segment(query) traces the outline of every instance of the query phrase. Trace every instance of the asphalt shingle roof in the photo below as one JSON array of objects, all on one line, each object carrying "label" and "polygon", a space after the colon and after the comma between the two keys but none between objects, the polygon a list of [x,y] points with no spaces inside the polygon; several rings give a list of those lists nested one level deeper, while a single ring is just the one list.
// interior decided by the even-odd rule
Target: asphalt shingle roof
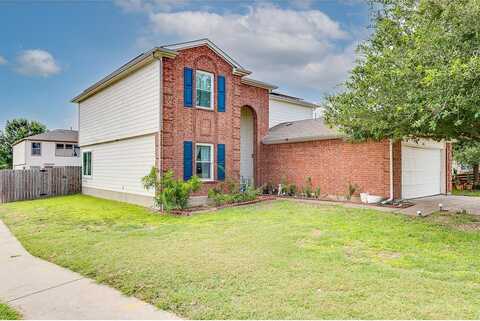
[{"label": "asphalt shingle roof", "polygon": [[340,138],[343,136],[335,129],[329,127],[324,121],[322,117],[317,119],[311,119],[281,123],[269,129],[268,134],[261,140],[265,144],[275,144],[295,142],[299,142],[331,139]]},{"label": "asphalt shingle roof", "polygon": [[22,141],[25,140],[45,141],[66,142],[78,142],[78,131],[73,130],[55,129],[57,130],[52,130],[44,133],[30,136],[25,138],[18,142],[17,143],[17,144]]}]

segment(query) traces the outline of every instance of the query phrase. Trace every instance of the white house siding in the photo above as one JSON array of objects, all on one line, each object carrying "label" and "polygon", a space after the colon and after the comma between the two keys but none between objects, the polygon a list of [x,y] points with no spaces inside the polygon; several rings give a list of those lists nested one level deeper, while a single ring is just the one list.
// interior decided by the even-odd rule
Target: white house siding
[{"label": "white house siding", "polygon": [[[35,156],[31,155],[31,147],[32,141],[25,141],[14,146],[14,169],[27,169],[34,167],[44,168],[46,166],[53,166],[57,167],[62,166],[81,166],[81,157],[64,157],[55,155],[56,147],[56,142],[37,141],[41,144],[41,155]],[[58,142],[62,144],[75,144],[73,143]],[[21,155],[23,150],[23,156]]]},{"label": "white house siding", "polygon": [[269,103],[269,128],[281,123],[289,121],[294,121],[308,119],[313,119],[313,109],[309,107],[283,101],[280,101],[270,98]]},{"label": "white house siding", "polygon": [[81,147],[87,145],[153,133],[159,131],[160,95],[160,75],[159,60],[145,66],[116,83],[79,103],[79,143]]},{"label": "white house siding", "polygon": [[[155,191],[147,191],[142,187],[141,178],[148,174],[151,169],[155,164],[155,135],[149,135],[140,137],[113,142],[89,146],[83,149],[81,153],[92,152],[92,173],[91,177],[84,176],[82,182],[84,190],[88,194],[121,200],[128,201],[127,196],[122,194],[131,194],[143,196],[153,196]],[[115,197],[110,197],[107,195],[103,195],[98,190],[117,192]]]},{"label": "white house siding", "polygon": [[25,165],[25,154],[26,142],[24,141],[14,146],[13,147],[13,169],[22,169]]}]

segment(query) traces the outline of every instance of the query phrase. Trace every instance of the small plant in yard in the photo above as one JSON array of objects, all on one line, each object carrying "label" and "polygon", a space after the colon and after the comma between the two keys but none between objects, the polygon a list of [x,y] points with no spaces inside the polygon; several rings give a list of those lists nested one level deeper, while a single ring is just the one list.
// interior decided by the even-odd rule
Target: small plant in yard
[{"label": "small plant in yard", "polygon": [[155,204],[162,207],[167,211],[175,209],[185,209],[187,206],[189,198],[192,192],[197,192],[200,188],[202,183],[198,177],[194,176],[187,181],[179,180],[174,179],[173,171],[169,170],[163,176],[159,178],[157,168],[153,167],[147,176],[142,178],[142,183],[145,189],[150,190],[154,188],[156,192],[155,199]]},{"label": "small plant in yard", "polygon": [[255,200],[261,193],[261,188],[257,189],[250,186],[248,186],[245,191],[240,191],[239,189],[235,190],[227,190],[226,194],[224,189],[220,187],[216,188],[213,188],[208,191],[208,197],[213,200],[216,206],[219,206],[227,204],[236,203],[240,203]]},{"label": "small plant in yard", "polygon": [[319,187],[317,187],[315,192],[315,196],[316,198],[320,198],[321,196],[321,188]]},{"label": "small plant in yard", "polygon": [[289,184],[287,190],[287,194],[290,196],[295,196],[297,193],[297,186],[294,184]]},{"label": "small plant in yard", "polygon": [[310,198],[314,196],[313,186],[312,182],[312,178],[310,177],[308,177],[306,181],[306,185],[303,189],[303,193],[304,193],[306,197]]},{"label": "small plant in yard", "polygon": [[347,187],[347,192],[346,196],[347,200],[351,200],[352,198],[352,197],[358,189],[358,185],[356,184],[349,183]]}]

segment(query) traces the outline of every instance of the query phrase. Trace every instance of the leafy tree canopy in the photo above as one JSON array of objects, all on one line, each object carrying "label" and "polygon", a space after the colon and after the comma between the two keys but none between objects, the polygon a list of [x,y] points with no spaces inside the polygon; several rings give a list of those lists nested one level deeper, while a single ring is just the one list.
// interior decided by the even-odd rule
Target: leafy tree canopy
[{"label": "leafy tree canopy", "polygon": [[13,150],[12,146],[17,142],[22,139],[29,136],[42,133],[46,131],[46,126],[36,121],[28,121],[27,119],[20,118],[7,121],[4,131],[0,131],[0,169],[5,168],[11,168],[13,159],[12,150]]},{"label": "leafy tree canopy", "polygon": [[326,120],[354,139],[414,138],[471,140],[480,140],[480,34],[480,2],[476,0],[376,0],[371,2],[374,28],[371,37],[358,48],[359,58],[340,94],[327,97]]}]

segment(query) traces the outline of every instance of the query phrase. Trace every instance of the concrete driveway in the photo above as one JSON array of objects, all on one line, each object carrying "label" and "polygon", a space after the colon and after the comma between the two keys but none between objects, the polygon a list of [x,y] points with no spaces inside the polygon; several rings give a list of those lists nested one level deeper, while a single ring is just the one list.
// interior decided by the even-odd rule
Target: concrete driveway
[{"label": "concrete driveway", "polygon": [[472,214],[480,215],[480,197],[461,196],[447,195],[438,195],[434,196],[410,200],[416,205],[399,211],[401,213],[409,215],[416,215],[418,210],[422,211],[422,215],[428,215],[439,210],[439,204],[441,203],[444,209],[449,211],[454,212],[465,210],[469,213]]},{"label": "concrete driveway", "polygon": [[98,284],[91,280],[69,270],[30,255],[10,232],[1,220],[0,222],[0,300],[16,309],[22,314],[24,319],[79,319],[94,320],[98,319],[117,320],[127,319],[144,320],[174,320],[180,318],[170,313],[159,310],[151,305],[132,297],[125,296],[118,291],[107,286]]}]

